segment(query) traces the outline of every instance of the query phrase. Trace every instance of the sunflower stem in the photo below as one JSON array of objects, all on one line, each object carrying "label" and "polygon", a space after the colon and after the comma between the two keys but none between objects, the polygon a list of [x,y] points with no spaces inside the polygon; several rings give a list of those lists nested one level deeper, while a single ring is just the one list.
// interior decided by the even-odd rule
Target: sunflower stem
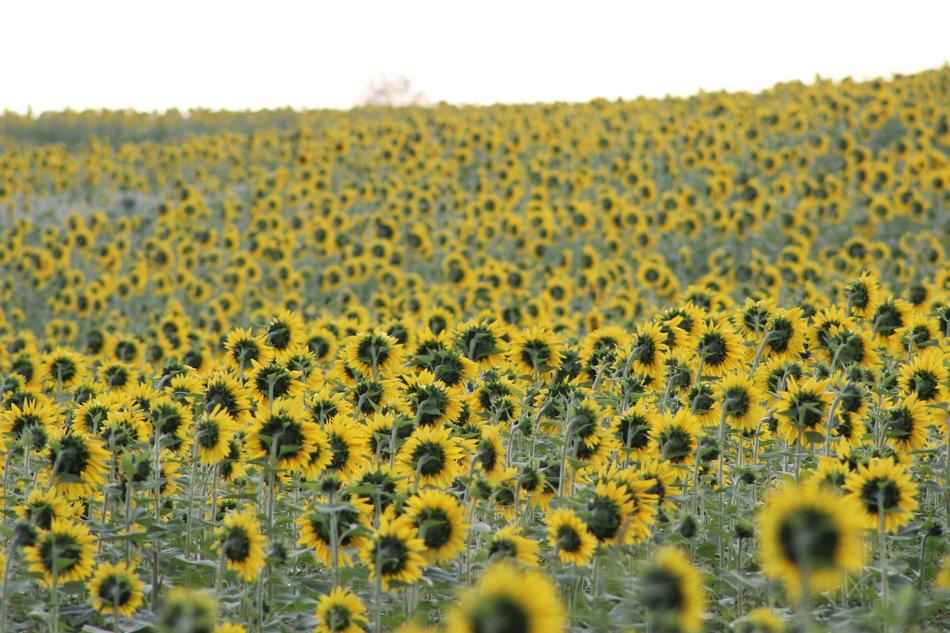
[{"label": "sunflower stem", "polygon": [[119,609],[118,605],[119,599],[118,592],[113,591],[112,618],[112,623],[113,633],[120,633],[119,618]]},{"label": "sunflower stem", "polygon": [[51,574],[51,594],[50,627],[51,633],[58,633],[59,627],[59,612],[58,577],[58,554],[54,538],[51,550],[52,565]]},{"label": "sunflower stem", "polygon": [[6,558],[3,575],[2,596],[2,603],[0,603],[0,629],[2,629],[2,633],[7,633],[8,627],[9,589],[9,583],[15,552],[15,542],[12,538],[7,549]]},{"label": "sunflower stem", "polygon": [[128,477],[126,481],[125,492],[125,548],[124,559],[127,566],[131,563],[131,540],[130,536],[131,530],[132,487],[132,481]]},{"label": "sunflower stem", "polygon": [[186,522],[185,558],[189,558],[191,551],[193,521],[194,485],[196,474],[197,453],[198,443],[197,438],[192,447],[192,455],[189,473],[189,483]]},{"label": "sunflower stem", "polygon": [[881,591],[883,598],[885,607],[890,607],[889,585],[887,569],[888,561],[887,557],[886,536],[886,512],[884,508],[883,490],[879,487],[877,494],[878,529],[879,545],[879,552],[881,572]]},{"label": "sunflower stem", "polygon": [[339,565],[339,548],[337,526],[338,520],[335,505],[335,491],[329,492],[330,518],[330,534],[331,556],[332,578],[334,587],[339,587],[340,582]]}]

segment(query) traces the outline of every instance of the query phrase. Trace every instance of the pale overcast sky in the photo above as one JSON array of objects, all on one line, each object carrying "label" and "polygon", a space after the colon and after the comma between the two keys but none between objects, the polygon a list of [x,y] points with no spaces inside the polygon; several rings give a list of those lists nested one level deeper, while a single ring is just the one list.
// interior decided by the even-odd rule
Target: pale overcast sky
[{"label": "pale overcast sky", "polygon": [[280,1],[138,0],[102,1],[0,0],[0,110],[111,108],[165,109],[174,108],[351,107],[373,76],[403,74],[432,101],[475,103],[543,101],[690,94],[700,89],[760,90],[782,80],[884,76],[942,66],[950,57],[950,1],[759,1],[541,2],[512,0],[467,2],[369,1],[306,2]]}]

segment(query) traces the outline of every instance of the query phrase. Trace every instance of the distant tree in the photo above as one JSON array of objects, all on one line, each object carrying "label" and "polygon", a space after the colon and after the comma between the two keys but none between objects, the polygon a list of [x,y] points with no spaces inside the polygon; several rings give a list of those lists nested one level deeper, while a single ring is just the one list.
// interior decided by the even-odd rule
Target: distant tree
[{"label": "distant tree", "polygon": [[409,79],[401,74],[393,78],[384,75],[380,75],[369,82],[357,101],[357,105],[373,105],[392,106],[427,105],[428,101],[424,93],[414,89]]}]

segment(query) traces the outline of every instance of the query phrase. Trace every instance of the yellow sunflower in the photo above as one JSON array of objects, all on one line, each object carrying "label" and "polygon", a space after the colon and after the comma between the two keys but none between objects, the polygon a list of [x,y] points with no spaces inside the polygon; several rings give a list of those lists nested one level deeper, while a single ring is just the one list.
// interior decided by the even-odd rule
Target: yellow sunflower
[{"label": "yellow sunflower", "polygon": [[705,601],[702,573],[692,565],[686,555],[678,549],[665,545],[657,550],[649,564],[640,576],[637,594],[638,599],[653,620],[664,630],[682,631],[686,633],[697,633],[702,630]]},{"label": "yellow sunflower", "polygon": [[548,543],[557,552],[560,559],[563,563],[584,566],[590,563],[593,558],[597,545],[597,541],[580,518],[570,508],[561,508],[549,513],[546,519],[548,530]]},{"label": "yellow sunflower", "polygon": [[862,464],[848,478],[844,487],[848,492],[847,497],[854,501],[860,509],[858,516],[865,528],[871,530],[877,530],[882,520],[886,531],[892,533],[912,520],[914,513],[918,509],[917,486],[912,480],[911,475],[903,465],[896,463],[892,458],[872,458],[868,464]]},{"label": "yellow sunflower", "polygon": [[523,633],[555,633],[563,630],[565,623],[564,613],[558,595],[557,588],[549,579],[539,572],[521,570],[507,563],[497,563],[492,565],[481,579],[477,587],[463,592],[460,598],[447,614],[447,633],[477,633],[485,631],[506,630],[514,625]]},{"label": "yellow sunflower", "polygon": [[828,591],[840,586],[847,574],[861,570],[863,556],[858,509],[851,500],[823,487],[784,485],[773,491],[765,500],[759,516],[760,554],[765,575],[781,580],[792,597],[796,598],[806,591]]},{"label": "yellow sunflower", "polygon": [[130,617],[143,603],[143,596],[142,591],[144,584],[140,579],[135,569],[128,566],[124,563],[115,564],[101,563],[97,568],[87,587],[91,603],[96,611],[104,615],[110,615],[115,611],[126,617]]},{"label": "yellow sunflower", "polygon": [[251,582],[260,574],[265,562],[265,554],[264,547],[266,540],[255,517],[254,506],[246,506],[243,510],[230,512],[224,519],[223,524],[215,530],[215,548],[223,558],[227,568],[236,572],[247,582]]},{"label": "yellow sunflower", "polygon": [[389,518],[383,520],[379,528],[366,541],[361,551],[361,559],[370,570],[370,581],[379,577],[385,590],[389,589],[391,583],[411,584],[422,578],[422,568],[427,563],[423,555],[426,550],[425,542],[418,536],[418,531],[412,518],[407,515],[393,519]]},{"label": "yellow sunflower", "polygon": [[366,617],[366,607],[358,596],[347,589],[336,587],[327,594],[320,597],[317,603],[316,616],[317,624],[316,633],[361,633],[365,630],[368,623]]},{"label": "yellow sunflower", "polygon": [[84,580],[92,573],[94,556],[96,547],[94,538],[86,525],[53,519],[50,529],[40,532],[35,544],[24,548],[25,558],[31,572],[40,574],[42,583],[50,587],[54,582],[61,584]]},{"label": "yellow sunflower", "polygon": [[409,498],[405,503],[405,514],[413,519],[419,534],[426,546],[425,557],[431,563],[445,563],[457,556],[465,547],[465,538],[469,525],[464,521],[462,508],[458,500],[452,495],[438,490],[426,489]]}]

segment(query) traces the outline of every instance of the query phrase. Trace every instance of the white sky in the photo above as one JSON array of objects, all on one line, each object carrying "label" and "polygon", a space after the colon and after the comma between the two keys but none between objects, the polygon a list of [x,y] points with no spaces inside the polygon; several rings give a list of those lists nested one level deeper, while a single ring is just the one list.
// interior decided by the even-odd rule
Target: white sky
[{"label": "white sky", "polygon": [[805,0],[780,2],[696,1],[606,2],[583,0],[574,3],[497,0],[425,2],[393,0],[386,2],[336,0],[332,2],[171,0],[0,0],[0,111],[133,107],[147,110],[171,108],[350,107],[374,76],[404,74],[433,101],[476,103],[540,101],[689,94],[701,89],[759,90],[784,80],[845,77],[866,78],[938,67],[950,59],[950,1]]}]

